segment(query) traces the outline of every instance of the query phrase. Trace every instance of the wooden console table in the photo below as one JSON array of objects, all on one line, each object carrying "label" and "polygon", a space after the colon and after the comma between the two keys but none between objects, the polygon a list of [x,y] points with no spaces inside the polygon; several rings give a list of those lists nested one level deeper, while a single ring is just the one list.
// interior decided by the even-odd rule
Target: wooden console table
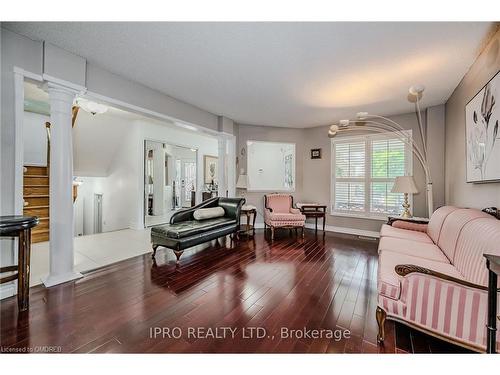
[{"label": "wooden console table", "polygon": [[12,281],[18,279],[18,290],[17,295],[19,311],[26,311],[29,307],[29,285],[30,261],[31,239],[31,229],[40,223],[38,217],[16,216],[0,216],[0,237],[9,237],[18,238],[18,264],[0,268],[0,273],[15,273],[0,278],[0,284]]},{"label": "wooden console table", "polygon": [[496,343],[497,321],[497,302],[498,286],[497,282],[500,271],[500,256],[485,254],[484,255],[489,273],[488,290],[488,311],[487,334],[487,353],[496,353]]},{"label": "wooden console table", "polygon": [[315,204],[301,203],[297,203],[296,206],[306,218],[311,218],[311,217],[315,218],[315,231],[317,234],[318,226],[318,218],[322,218],[323,222],[322,229],[324,235],[325,233],[326,210],[327,206],[325,205]]}]

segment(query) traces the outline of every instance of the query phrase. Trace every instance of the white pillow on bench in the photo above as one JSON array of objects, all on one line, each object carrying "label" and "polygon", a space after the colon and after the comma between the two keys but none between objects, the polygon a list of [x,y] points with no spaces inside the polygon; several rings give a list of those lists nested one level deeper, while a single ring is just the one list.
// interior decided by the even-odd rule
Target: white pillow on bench
[{"label": "white pillow on bench", "polygon": [[220,207],[212,207],[210,208],[203,208],[195,210],[193,214],[195,220],[203,220],[220,217],[224,216],[225,213],[224,208]]}]

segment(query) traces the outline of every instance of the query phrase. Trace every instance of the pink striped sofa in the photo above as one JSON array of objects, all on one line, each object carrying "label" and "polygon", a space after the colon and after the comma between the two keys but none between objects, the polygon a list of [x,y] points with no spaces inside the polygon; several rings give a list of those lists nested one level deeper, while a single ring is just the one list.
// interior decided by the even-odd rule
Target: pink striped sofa
[{"label": "pink striped sofa", "polygon": [[[444,206],[434,212],[428,225],[409,226],[401,221],[394,222],[392,226],[384,224],[380,232],[378,282],[378,305],[376,315],[379,328],[378,339],[381,343],[384,339],[384,324],[386,319],[398,321],[417,329],[446,340],[477,351],[486,351],[487,289],[488,274],[483,253],[500,255],[500,220],[478,210]],[[500,341],[500,336],[497,332],[497,346]]]}]

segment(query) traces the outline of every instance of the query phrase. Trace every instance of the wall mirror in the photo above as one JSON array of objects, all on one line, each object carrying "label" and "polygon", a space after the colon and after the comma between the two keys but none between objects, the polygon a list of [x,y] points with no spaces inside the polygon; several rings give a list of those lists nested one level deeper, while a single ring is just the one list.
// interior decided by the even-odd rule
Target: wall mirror
[{"label": "wall mirror", "polygon": [[195,202],[195,191],[197,184],[197,150],[190,148],[178,146],[159,141],[146,140],[144,150],[144,189],[145,199],[144,203],[145,221],[145,226],[150,226],[159,224],[168,223],[173,213],[182,208],[191,207]]},{"label": "wall mirror", "polygon": [[248,191],[275,191],[290,192],[295,190],[295,161],[296,159],[294,143],[287,143],[260,141],[247,141],[247,165]]}]

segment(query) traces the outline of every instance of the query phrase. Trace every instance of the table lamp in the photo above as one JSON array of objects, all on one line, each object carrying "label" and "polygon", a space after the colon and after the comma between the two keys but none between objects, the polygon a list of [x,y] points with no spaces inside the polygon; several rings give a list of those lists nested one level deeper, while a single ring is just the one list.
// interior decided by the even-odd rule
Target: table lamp
[{"label": "table lamp", "polygon": [[408,201],[408,193],[418,193],[418,190],[412,176],[398,176],[395,180],[394,184],[391,191],[393,193],[404,193],[404,203],[402,204],[403,210],[400,217],[407,218],[411,218],[412,216],[410,209],[410,205]]},{"label": "table lamp", "polygon": [[[243,169],[241,169],[240,174],[237,181],[236,186],[237,189],[247,189],[247,175],[245,174]],[[243,191],[241,195],[244,196],[244,195]]]}]

